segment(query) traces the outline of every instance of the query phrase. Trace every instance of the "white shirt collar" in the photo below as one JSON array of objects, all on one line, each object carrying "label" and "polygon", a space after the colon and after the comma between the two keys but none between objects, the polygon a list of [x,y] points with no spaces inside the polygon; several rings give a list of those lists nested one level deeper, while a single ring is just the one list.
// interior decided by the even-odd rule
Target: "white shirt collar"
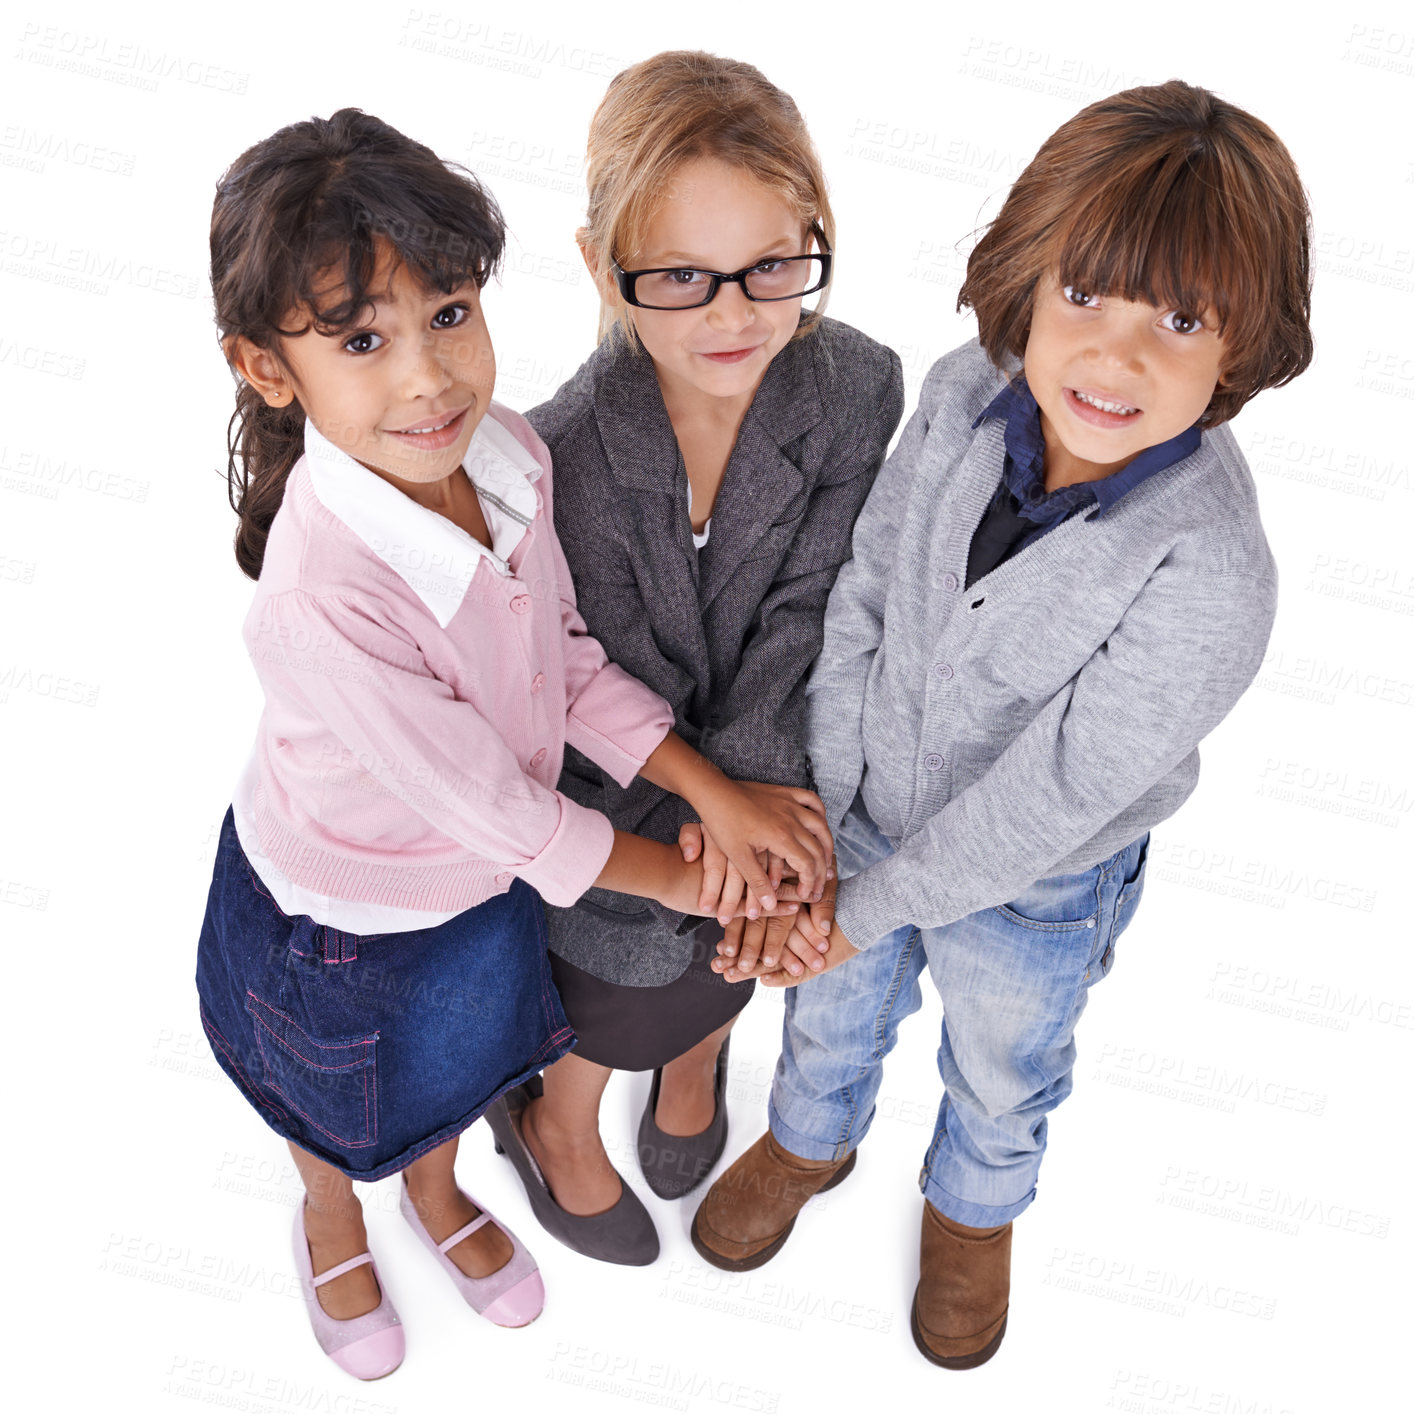
[{"label": "white shirt collar", "polygon": [[494,542],[490,551],[448,519],[417,503],[334,445],[307,418],[304,439],[306,461],[315,495],[418,595],[443,628],[458,610],[483,558],[499,575],[509,574],[508,559],[538,512],[539,499],[532,484],[542,471],[536,458],[488,410],[474,433],[462,465],[476,490]]}]

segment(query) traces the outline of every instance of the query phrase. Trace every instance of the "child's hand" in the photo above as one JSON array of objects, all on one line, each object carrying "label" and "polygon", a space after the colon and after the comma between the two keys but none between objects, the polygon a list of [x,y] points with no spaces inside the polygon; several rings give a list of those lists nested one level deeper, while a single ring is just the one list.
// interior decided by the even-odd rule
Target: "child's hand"
[{"label": "child's hand", "polygon": [[687,822],[679,830],[679,846],[685,862],[692,862],[700,856],[704,842],[701,822]]},{"label": "child's hand", "polygon": [[[723,939],[717,945],[718,956],[711,961],[711,968],[730,982],[746,980],[757,974],[758,958],[761,973],[775,970],[793,926],[794,915],[777,915],[751,920],[744,917],[736,918],[726,925]],[[802,966],[791,957],[791,963],[798,968]]]},{"label": "child's hand", "polygon": [[704,828],[743,877],[751,896],[747,911],[770,912],[777,900],[778,884],[771,879],[769,855],[779,856],[798,876],[798,892],[791,897],[818,899],[823,890],[833,843],[822,802],[814,792],[797,787],[734,781],[671,730],[643,763],[639,773],[647,781],[682,797],[696,809]]},{"label": "child's hand", "polygon": [[[746,887],[744,878],[704,827],[698,823],[684,825],[680,831],[679,841],[685,860],[691,862],[700,856],[703,868],[703,886],[694,914],[713,915],[725,926],[741,906]],[[753,895],[748,903],[755,908],[757,902]]]},{"label": "child's hand", "polygon": [[[798,876],[795,896],[804,900],[819,899],[825,886],[832,841],[819,797],[803,788],[725,781],[701,810],[705,835],[711,835],[743,877],[751,896],[746,907],[748,918],[771,912],[780,885],[772,883],[769,856],[776,855]],[[759,854],[768,856],[768,864],[763,867]]]},{"label": "child's hand", "polygon": [[837,873],[833,860],[822,898],[794,917],[773,918],[759,921],[737,920],[730,924],[718,946],[718,957],[710,964],[729,981],[736,981],[782,969],[800,981],[807,971],[823,971],[822,957],[828,955],[837,885]]},{"label": "child's hand", "polygon": [[[744,917],[749,906],[760,916],[759,906],[753,898],[742,899],[740,886],[736,902],[725,910],[720,902],[717,887],[708,888],[704,860],[687,858],[698,851],[697,841],[687,835],[688,826],[679,835],[679,847],[683,857],[683,863],[672,863],[659,876],[662,882],[650,894],[666,907],[686,914],[707,916],[720,911],[724,925],[739,917]],[[768,916],[793,916],[799,909],[795,882],[787,881],[778,886],[776,907],[768,912]],[[719,858],[726,858],[717,851]]]},{"label": "child's hand", "polygon": [[[860,950],[851,945],[836,923],[832,928],[829,938],[828,951],[822,958],[816,953],[815,960],[821,964],[818,971],[812,968],[802,968],[798,973],[792,972],[789,966],[778,967],[775,971],[759,976],[761,984],[768,987],[792,987],[808,979],[822,974],[858,955]],[[798,923],[792,928],[791,941],[792,948],[813,949],[814,943],[801,933]],[[796,939],[802,939],[801,943],[797,946]]]},{"label": "child's hand", "polygon": [[[754,919],[760,917],[758,902],[754,895],[747,895],[746,880],[699,822],[690,822],[680,828],[679,844],[685,861],[692,862],[701,857],[704,871],[703,890],[695,913],[714,916],[725,927],[741,910],[745,894],[747,917]],[[787,867],[785,859],[770,852],[764,858],[758,854],[757,862],[765,868],[771,891],[778,892]]]}]

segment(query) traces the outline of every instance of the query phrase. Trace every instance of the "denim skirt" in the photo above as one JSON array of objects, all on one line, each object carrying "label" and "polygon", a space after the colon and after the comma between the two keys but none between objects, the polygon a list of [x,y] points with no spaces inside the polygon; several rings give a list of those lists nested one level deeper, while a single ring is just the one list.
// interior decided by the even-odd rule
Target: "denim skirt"
[{"label": "denim skirt", "polygon": [[509,890],[432,928],[361,936],[281,912],[245,857],[229,810],[224,821],[198,950],[197,985],[203,1024],[217,1061],[273,1130],[356,1180],[373,1181],[394,1173],[471,1125],[499,1095],[564,1055],[575,1043],[550,974],[542,902],[532,887],[517,879]]}]

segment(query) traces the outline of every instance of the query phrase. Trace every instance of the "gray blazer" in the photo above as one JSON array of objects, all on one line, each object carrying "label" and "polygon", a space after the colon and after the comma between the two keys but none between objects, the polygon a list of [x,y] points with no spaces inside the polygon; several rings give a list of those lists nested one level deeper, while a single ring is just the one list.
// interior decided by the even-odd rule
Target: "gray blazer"
[{"label": "gray blazer", "polygon": [[[814,332],[787,345],[770,365],[744,420],[713,509],[710,540],[699,554],[691,539],[686,472],[649,357],[617,333],[604,340],[572,379],[527,417],[550,448],[555,468],[555,525],[573,577],[580,612],[611,658],[663,696],[674,708],[677,731],[732,778],[808,786],[813,779],[805,748],[805,680],[822,644],[824,608],[837,573],[850,554],[851,533],[903,411],[903,383],[898,356],[847,325],[824,318]],[[692,958],[691,932],[703,921],[632,896],[593,888],[570,910],[546,906],[551,950],[585,971],[621,985],[660,986],[680,977]],[[568,747],[559,788],[572,798],[607,815],[617,828],[669,843],[695,814],[683,800],[638,778],[623,789],[581,754]]]}]

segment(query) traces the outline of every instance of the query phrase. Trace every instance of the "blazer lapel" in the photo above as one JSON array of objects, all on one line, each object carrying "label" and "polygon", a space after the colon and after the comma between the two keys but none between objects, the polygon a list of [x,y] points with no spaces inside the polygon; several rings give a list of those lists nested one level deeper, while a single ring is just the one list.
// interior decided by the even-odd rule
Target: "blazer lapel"
[{"label": "blazer lapel", "polygon": [[650,356],[644,351],[631,349],[623,335],[615,330],[598,348],[592,357],[603,365],[594,383],[594,411],[613,477],[626,487],[671,497],[676,490],[677,443],[660,392]]},{"label": "blazer lapel", "polygon": [[823,411],[809,346],[819,334],[787,345],[770,365],[743,422],[713,509],[710,539],[699,555],[698,592],[704,610],[731,580],[741,564],[773,526],[799,512],[807,489],[802,471],[783,450],[823,419]]},{"label": "blazer lapel", "polygon": [[655,638],[673,660],[689,667],[705,692],[709,676],[708,650],[698,601],[698,561],[691,538],[686,475],[649,354],[632,349],[617,331],[602,343],[594,356],[604,358],[604,367],[595,384],[594,411],[613,482],[633,513],[636,543],[632,548]]}]

